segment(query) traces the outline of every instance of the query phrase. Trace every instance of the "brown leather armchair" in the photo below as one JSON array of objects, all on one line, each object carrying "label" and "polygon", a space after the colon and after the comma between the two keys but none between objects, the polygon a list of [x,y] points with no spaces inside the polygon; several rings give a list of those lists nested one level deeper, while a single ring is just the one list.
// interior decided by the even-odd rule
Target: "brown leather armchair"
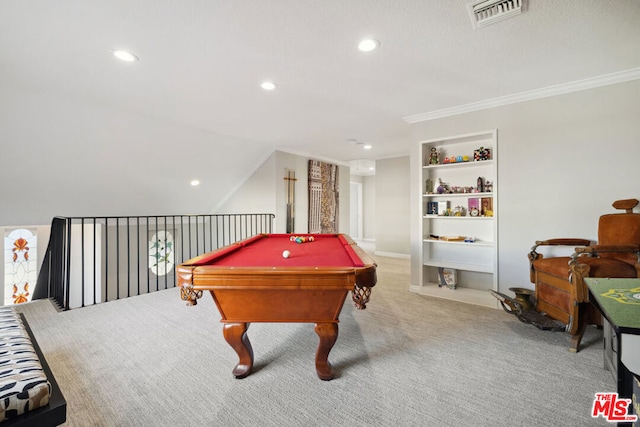
[{"label": "brown leather armchair", "polygon": [[[575,352],[579,350],[580,342],[587,326],[591,324],[601,325],[601,315],[589,301],[589,293],[583,278],[588,277],[598,277],[633,278],[640,277],[640,214],[633,212],[633,208],[640,202],[634,198],[614,202],[612,206],[617,209],[623,209],[625,213],[604,214],[599,219],[597,244],[593,244],[587,239],[552,239],[536,242],[528,256],[530,263],[530,281],[535,284],[536,311],[542,313],[551,318],[566,324],[566,330],[571,336],[570,351]],[[574,254],[570,256],[554,257],[546,258],[536,251],[541,246],[576,246]]]}]

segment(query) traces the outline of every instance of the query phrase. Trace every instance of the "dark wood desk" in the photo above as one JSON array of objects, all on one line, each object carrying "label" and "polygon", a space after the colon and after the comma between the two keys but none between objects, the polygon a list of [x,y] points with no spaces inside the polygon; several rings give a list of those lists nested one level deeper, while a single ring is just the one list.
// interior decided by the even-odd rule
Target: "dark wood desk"
[{"label": "dark wood desk", "polygon": [[[364,309],[369,298],[370,290],[376,283],[376,264],[349,236],[341,234],[333,235],[313,235],[314,241],[299,244],[290,240],[291,234],[262,234],[192,259],[178,266],[176,270],[182,299],[195,306],[203,291],[209,291],[217,306],[224,324],[223,333],[226,340],[236,352],[240,359],[233,372],[236,378],[243,378],[250,374],[253,366],[253,351],[247,333],[248,325],[253,322],[300,322],[315,323],[315,330],[320,340],[316,355],[316,374],[323,380],[331,380],[335,374],[328,360],[328,355],[337,339],[339,316],[347,295],[351,290],[356,307]],[[284,251],[290,251],[288,258],[283,256]]]}]

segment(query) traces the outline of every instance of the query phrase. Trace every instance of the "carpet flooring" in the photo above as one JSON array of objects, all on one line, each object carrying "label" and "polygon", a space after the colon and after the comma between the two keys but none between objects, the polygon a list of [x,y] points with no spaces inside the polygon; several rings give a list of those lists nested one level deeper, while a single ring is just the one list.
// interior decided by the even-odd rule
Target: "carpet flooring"
[{"label": "carpet flooring", "polygon": [[67,426],[485,426],[602,426],[610,423],[590,416],[595,392],[616,391],[612,375],[603,369],[602,331],[590,326],[578,354],[568,352],[569,336],[562,332],[545,332],[519,322],[515,317],[503,311],[409,293],[409,260],[377,256],[379,280],[366,311],[355,310],[348,298],[340,318],[338,339],[329,357],[338,375],[329,382],[319,380],[315,372],[314,357],[318,340],[312,324],[253,323],[248,332],[255,353],[254,373],[239,381],[230,374],[238,358],[223,337],[220,316],[208,293],[195,308],[184,305],[176,288],[65,312],[57,312],[49,301],[38,301],[21,306],[69,405]]}]

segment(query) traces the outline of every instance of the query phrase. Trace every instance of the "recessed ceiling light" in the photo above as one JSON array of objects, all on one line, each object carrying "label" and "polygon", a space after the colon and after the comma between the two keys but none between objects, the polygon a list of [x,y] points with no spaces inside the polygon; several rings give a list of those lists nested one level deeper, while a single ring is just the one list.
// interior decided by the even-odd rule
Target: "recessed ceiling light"
[{"label": "recessed ceiling light", "polygon": [[193,180],[189,183],[193,186],[198,186],[200,183],[200,181],[196,179],[197,180]]},{"label": "recessed ceiling light", "polygon": [[274,83],[270,81],[266,81],[262,83],[261,86],[264,90],[269,90],[267,91],[273,90],[278,86]]},{"label": "recessed ceiling light", "polygon": [[380,46],[380,42],[378,40],[374,39],[363,39],[358,45],[358,49],[363,52],[370,52],[376,49]]},{"label": "recessed ceiling light", "polygon": [[134,62],[138,60],[138,57],[129,52],[122,50],[115,50],[112,52],[115,57],[123,61],[128,62]]},{"label": "recessed ceiling light", "polygon": [[368,150],[372,149],[372,145],[367,144],[363,146],[363,149]]}]

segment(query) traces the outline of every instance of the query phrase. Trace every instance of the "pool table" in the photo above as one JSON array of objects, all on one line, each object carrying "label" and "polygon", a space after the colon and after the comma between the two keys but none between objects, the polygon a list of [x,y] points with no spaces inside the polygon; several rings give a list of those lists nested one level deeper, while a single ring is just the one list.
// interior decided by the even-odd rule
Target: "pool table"
[{"label": "pool table", "polygon": [[315,360],[317,374],[321,380],[332,380],[335,372],[328,360],[328,355],[337,339],[339,316],[347,295],[351,291],[354,304],[359,309],[365,309],[371,293],[371,289],[376,283],[376,263],[346,234],[322,234],[304,235],[308,240],[302,244],[292,240],[291,234],[261,234],[191,259],[176,267],[177,283],[181,290],[181,297],[189,305],[195,305],[204,291],[209,291],[220,313],[224,337],[240,358],[233,371],[235,378],[244,378],[250,374],[253,366],[253,350],[247,334],[248,325],[253,322],[300,322],[315,323],[315,331],[320,338]]}]

